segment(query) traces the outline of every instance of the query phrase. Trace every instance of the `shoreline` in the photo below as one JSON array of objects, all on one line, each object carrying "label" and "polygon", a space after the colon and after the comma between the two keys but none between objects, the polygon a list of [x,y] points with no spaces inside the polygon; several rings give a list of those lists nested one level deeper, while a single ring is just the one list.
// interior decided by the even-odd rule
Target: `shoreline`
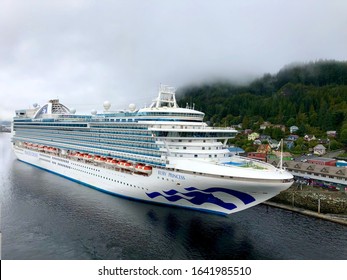
[{"label": "shoreline", "polygon": [[317,218],[336,223],[347,226],[347,215],[341,215],[337,214],[331,215],[333,214],[324,214],[301,208],[291,206],[279,203],[268,201],[266,201],[261,204],[265,205],[282,209],[305,215]]}]

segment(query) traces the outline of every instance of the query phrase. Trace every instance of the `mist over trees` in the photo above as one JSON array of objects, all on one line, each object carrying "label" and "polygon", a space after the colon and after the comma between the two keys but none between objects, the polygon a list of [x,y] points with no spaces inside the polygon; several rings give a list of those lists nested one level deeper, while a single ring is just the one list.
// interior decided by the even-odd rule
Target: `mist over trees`
[{"label": "mist over trees", "polygon": [[347,145],[347,62],[325,60],[303,64],[292,64],[284,67],[276,75],[266,74],[245,86],[239,86],[223,82],[183,88],[178,93],[177,99],[181,107],[186,107],[186,104],[195,104],[195,109],[205,112],[205,120],[216,126],[228,126],[242,123],[243,128],[251,128],[255,129],[266,120],[275,124],[283,124],[289,127],[293,125],[299,126],[299,135],[309,134],[322,135],[326,136],[326,130],[337,130],[342,144]]}]

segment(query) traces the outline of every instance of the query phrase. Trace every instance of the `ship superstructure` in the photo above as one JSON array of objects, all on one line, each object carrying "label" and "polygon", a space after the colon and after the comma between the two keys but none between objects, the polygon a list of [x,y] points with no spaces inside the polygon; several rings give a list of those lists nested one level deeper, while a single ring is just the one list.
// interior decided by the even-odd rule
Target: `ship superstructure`
[{"label": "ship superstructure", "polygon": [[76,114],[75,109],[70,109],[55,99],[41,107],[35,104],[33,109],[17,110],[13,123],[13,135],[12,140],[15,153],[20,160],[81,183],[88,186],[111,194],[144,201],[184,207],[223,214],[228,214],[248,208],[269,199],[292,184],[293,178],[290,173],[266,163],[244,158],[231,154],[227,148],[227,140],[235,136],[238,131],[228,128],[209,127],[203,120],[205,114],[191,108],[181,108],[177,105],[174,87],[160,86],[158,97],[149,106],[138,110],[134,104],[130,104],[128,110],[110,111],[110,102],[104,102],[104,112],[99,114],[94,109],[90,115]]}]

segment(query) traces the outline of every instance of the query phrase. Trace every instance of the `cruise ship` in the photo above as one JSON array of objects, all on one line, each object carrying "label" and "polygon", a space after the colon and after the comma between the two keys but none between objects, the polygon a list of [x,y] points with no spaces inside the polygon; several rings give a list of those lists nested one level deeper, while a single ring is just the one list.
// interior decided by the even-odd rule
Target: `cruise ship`
[{"label": "cruise ship", "polygon": [[49,100],[47,104],[40,106],[35,103],[32,109],[17,110],[12,125],[12,143],[14,152],[19,160],[95,189],[106,193],[140,201],[181,207],[225,215],[249,208],[267,200],[291,186],[293,182],[293,176],[282,168],[277,168],[267,163],[238,156],[228,150],[227,141],[237,134],[235,129],[210,127],[203,121],[205,114],[190,107],[180,108],[175,100],[175,88],[161,85],[158,94],[150,106],[138,109],[135,104],[130,104],[127,110],[111,111],[111,102],[105,101],[103,113],[92,110],[91,114],[76,114],[76,110],[65,106],[57,99]]}]

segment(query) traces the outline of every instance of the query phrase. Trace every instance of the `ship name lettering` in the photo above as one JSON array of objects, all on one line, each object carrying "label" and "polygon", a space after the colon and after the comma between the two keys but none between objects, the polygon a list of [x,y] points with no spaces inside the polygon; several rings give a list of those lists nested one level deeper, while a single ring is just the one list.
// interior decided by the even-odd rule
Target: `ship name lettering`
[{"label": "ship name lettering", "polygon": [[185,177],[182,175],[170,173],[167,175],[172,178],[183,180],[185,180]]},{"label": "ship name lettering", "polygon": [[36,157],[38,157],[38,154],[30,151],[25,151],[25,154]]},{"label": "ship name lettering", "polygon": [[164,171],[158,170],[158,175],[163,176],[164,176],[180,180],[185,180],[185,176],[178,174],[176,174],[169,172],[168,173]]}]

